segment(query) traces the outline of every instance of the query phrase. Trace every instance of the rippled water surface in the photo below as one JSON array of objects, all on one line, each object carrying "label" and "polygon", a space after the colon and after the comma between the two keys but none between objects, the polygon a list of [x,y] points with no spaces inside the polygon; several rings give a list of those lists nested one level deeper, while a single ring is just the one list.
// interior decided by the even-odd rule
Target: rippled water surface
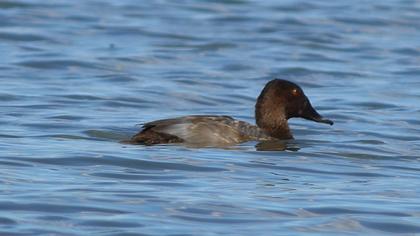
[{"label": "rippled water surface", "polygon": [[[420,234],[420,79],[420,1],[318,1],[292,0],[142,1],[81,1],[11,1],[0,1],[0,174],[0,235],[283,235],[349,235]],[[150,120],[192,114],[224,114],[252,122],[255,99],[264,84],[275,77],[291,80],[301,85],[319,112],[335,121],[333,127],[298,119],[290,120],[296,140],[287,143],[287,151],[259,151],[257,143],[251,142],[228,148],[191,148],[177,145],[137,146],[118,143],[141,129],[135,125]]]}]

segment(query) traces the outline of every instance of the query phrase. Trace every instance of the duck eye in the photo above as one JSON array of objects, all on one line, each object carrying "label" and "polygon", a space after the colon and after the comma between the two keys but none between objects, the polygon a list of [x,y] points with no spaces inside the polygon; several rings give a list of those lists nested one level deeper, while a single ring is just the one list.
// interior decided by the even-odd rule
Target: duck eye
[{"label": "duck eye", "polygon": [[295,88],[294,89],[293,88],[291,92],[293,96],[298,96],[299,95],[299,91]]}]

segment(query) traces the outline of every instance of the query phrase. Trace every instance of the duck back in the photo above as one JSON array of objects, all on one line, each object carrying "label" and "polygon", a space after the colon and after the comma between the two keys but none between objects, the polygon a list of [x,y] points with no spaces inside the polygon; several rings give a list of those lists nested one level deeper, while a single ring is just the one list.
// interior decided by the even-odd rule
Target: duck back
[{"label": "duck back", "polygon": [[131,139],[131,143],[136,143],[149,145],[161,143],[185,143],[194,146],[225,146],[257,139],[270,139],[270,137],[262,132],[259,128],[246,122],[236,120],[228,116],[215,116],[195,115],[193,116],[187,116],[170,119],[166,119],[145,123],[142,130]]}]

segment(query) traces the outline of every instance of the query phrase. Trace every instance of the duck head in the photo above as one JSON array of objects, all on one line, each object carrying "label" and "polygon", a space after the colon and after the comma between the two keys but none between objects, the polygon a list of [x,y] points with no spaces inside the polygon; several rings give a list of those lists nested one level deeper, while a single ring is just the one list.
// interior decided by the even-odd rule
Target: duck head
[{"label": "duck head", "polygon": [[300,87],[294,83],[286,80],[274,79],[266,84],[258,98],[255,108],[255,116],[257,125],[271,136],[280,139],[289,139],[293,138],[288,125],[287,120],[291,118],[299,117],[321,123],[332,125],[334,122],[321,116],[312,106],[309,100]]}]

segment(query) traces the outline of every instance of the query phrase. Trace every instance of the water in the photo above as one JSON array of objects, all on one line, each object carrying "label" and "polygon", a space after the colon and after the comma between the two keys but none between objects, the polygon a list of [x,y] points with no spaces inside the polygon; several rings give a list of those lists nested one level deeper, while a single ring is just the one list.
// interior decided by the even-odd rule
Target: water
[{"label": "water", "polygon": [[[420,70],[420,3],[416,1],[260,1],[230,0],[206,1],[129,1],[49,1],[0,1],[0,125],[0,235],[331,235],[374,235],[397,234],[413,235],[420,233],[420,140],[420,81],[418,77]],[[222,114],[253,122],[253,108],[256,97],[265,83],[275,77],[289,79],[301,85],[319,112],[336,122],[333,127],[297,119],[290,121],[296,140],[288,144],[286,151],[257,151],[258,143],[252,142],[225,149],[209,148],[197,149],[174,145],[145,147],[120,144],[120,140],[130,137],[139,130],[138,124],[149,120],[192,114]]]}]

